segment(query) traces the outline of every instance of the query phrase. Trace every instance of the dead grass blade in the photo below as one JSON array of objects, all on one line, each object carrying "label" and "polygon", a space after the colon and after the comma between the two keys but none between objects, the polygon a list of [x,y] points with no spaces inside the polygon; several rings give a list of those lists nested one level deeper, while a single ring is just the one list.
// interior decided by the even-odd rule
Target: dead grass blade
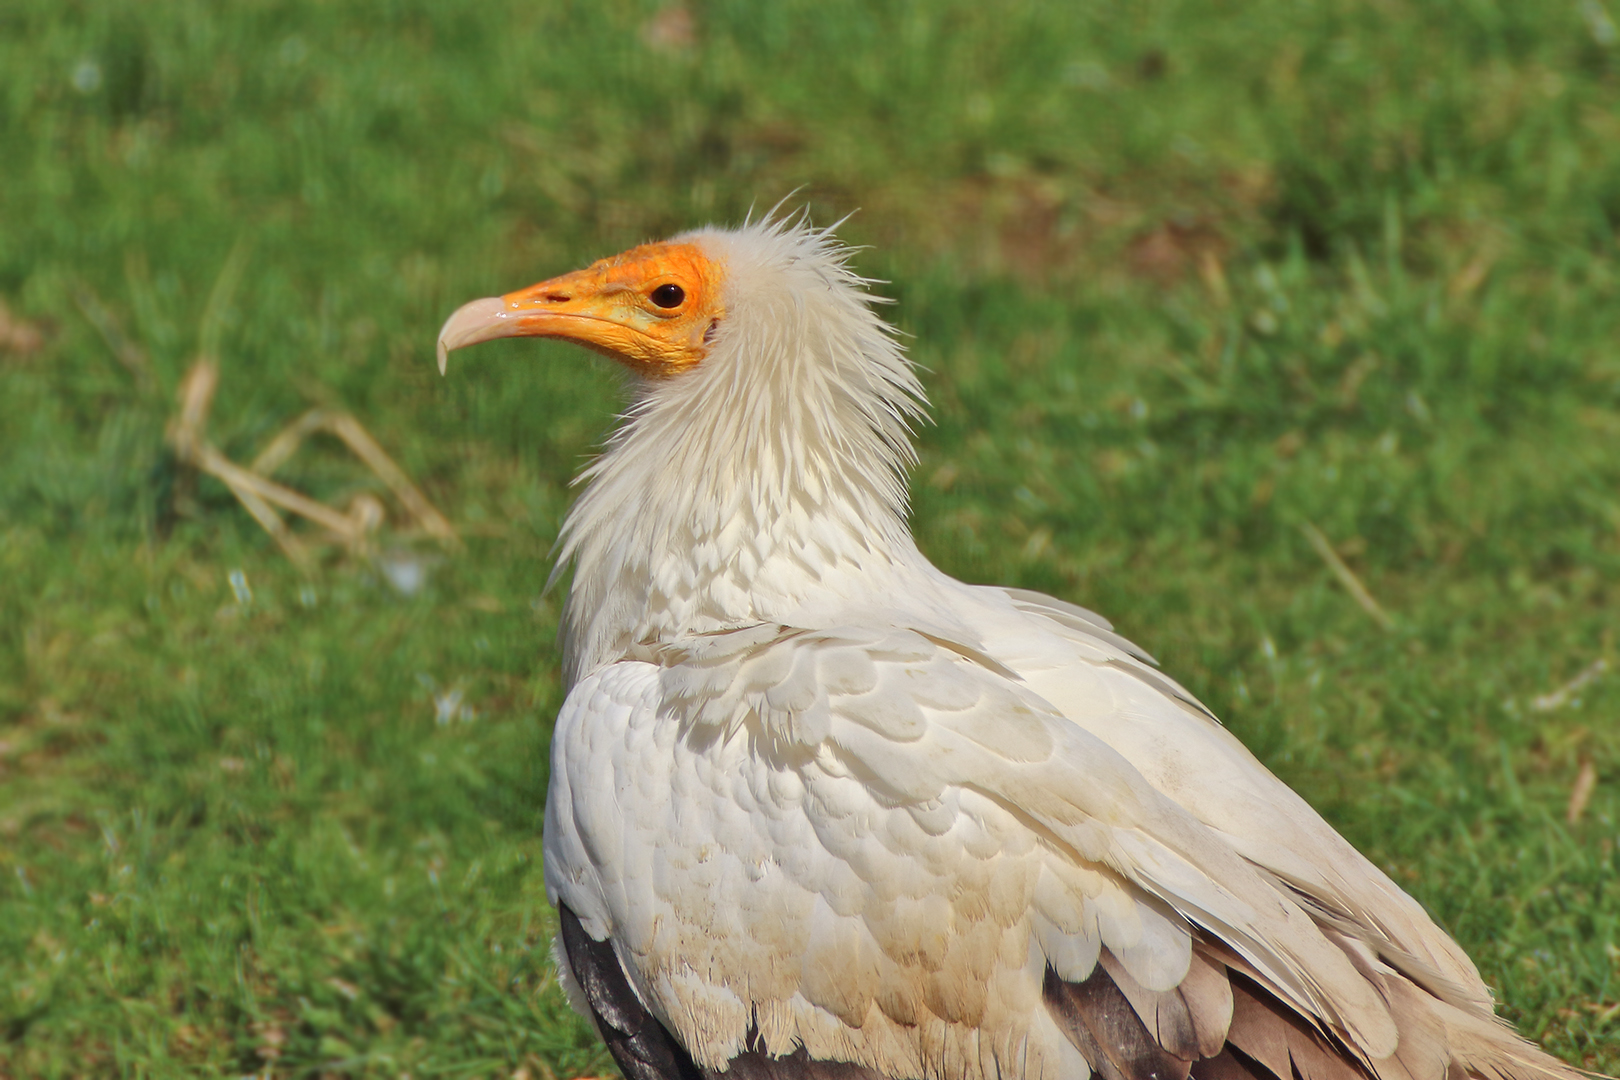
[{"label": "dead grass blade", "polygon": [[306,413],[276,436],[254,460],[250,467],[252,472],[265,476],[273,474],[299,447],[310,434],[325,432],[338,438],[381,479],[423,531],[451,548],[460,549],[461,541],[448,521],[443,517],[355,417],[349,414],[317,408]]},{"label": "dead grass blade", "polygon": [[1566,815],[1567,822],[1571,825],[1578,824],[1595,789],[1597,778],[1595,766],[1591,760],[1587,759],[1581,761],[1571,792]]},{"label": "dead grass blade", "polygon": [[1548,712],[1556,710],[1571,702],[1580,691],[1606,673],[1609,668],[1608,660],[1600,656],[1563,685],[1548,693],[1535,697],[1530,703],[1530,708],[1537,712]]},{"label": "dead grass blade", "polygon": [[1322,532],[1313,524],[1306,522],[1300,526],[1301,531],[1316,552],[1356,603],[1385,631],[1394,629],[1394,621],[1379,604],[1352,570],[1348,567]]},{"label": "dead grass blade", "polygon": [[324,430],[338,437],[394,494],[423,531],[447,548],[460,549],[462,543],[450,524],[351,415],[320,409],[311,410],[276,435],[248,468],[234,463],[206,440],[206,423],[219,379],[217,364],[206,356],[197,361],[180,384],[179,409],[168,431],[168,441],[182,463],[221,480],[299,569],[309,572],[315,564],[306,546],[288,527],[277,508],[317,523],[352,551],[364,551],[387,515],[380,501],[364,493],[352,500],[346,513],[275,481],[265,475],[282,465],[311,433]]}]

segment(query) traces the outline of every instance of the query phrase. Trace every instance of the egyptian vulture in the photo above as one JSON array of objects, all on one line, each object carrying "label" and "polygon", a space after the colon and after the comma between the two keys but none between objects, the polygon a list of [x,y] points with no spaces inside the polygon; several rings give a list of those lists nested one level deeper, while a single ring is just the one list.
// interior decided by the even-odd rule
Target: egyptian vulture
[{"label": "egyptian vulture", "polygon": [[686,233],[453,313],[440,334],[439,354],[501,336],[567,339],[618,360],[634,374],[634,401],[594,462],[561,531],[559,566],[573,565],[562,630],[567,695],[555,725],[544,840],[546,888],[561,918],[556,963],[572,1003],[596,1025],[629,1080],[1186,1080],[1571,1080],[1580,1075],[1512,1033],[1471,961],[1419,906],[1262,765],[1209,711],[1094,612],[1026,590],[964,584],[941,573],[916,547],[906,521],[912,426],[926,406],[915,370],[831,231],[780,219]]}]

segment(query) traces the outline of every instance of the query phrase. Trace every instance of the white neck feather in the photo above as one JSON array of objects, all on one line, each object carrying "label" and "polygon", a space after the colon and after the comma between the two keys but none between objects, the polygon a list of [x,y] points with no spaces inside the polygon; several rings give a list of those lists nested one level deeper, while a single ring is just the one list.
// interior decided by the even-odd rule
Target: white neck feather
[{"label": "white neck feather", "polygon": [[922,389],[889,326],[873,312],[865,281],[846,267],[847,252],[824,230],[769,220],[734,231],[702,230],[679,238],[699,245],[726,270],[725,315],[707,359],[682,376],[645,383],[603,453],[579,478],[588,485],[564,522],[558,567],[575,564],[564,620],[565,669],[568,683],[642,644],[787,617],[796,610],[871,588],[874,577],[920,560],[907,529],[906,471],[914,459],[909,427],[925,406]]}]

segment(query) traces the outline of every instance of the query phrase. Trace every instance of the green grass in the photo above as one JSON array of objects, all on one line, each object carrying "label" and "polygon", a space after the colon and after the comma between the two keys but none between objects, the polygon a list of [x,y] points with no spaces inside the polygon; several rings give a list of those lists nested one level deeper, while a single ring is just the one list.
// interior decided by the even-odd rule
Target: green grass
[{"label": "green grass", "polygon": [[[1584,1066],[1620,1070],[1620,899],[1614,850],[1620,806],[1620,246],[1620,51],[1613,0],[1541,5],[1472,0],[1293,3],[695,3],[686,45],[677,21],[637,2],[9,3],[0,8],[0,301],[41,336],[0,346],[0,1075],[582,1075],[611,1067],[554,985],[539,855],[548,730],[559,699],[553,598],[541,594],[571,475],[611,421],[617,377],[583,354],[536,343],[491,345],[437,378],[431,344],[440,320],[462,300],[520,286],[653,236],[797,195],[823,222],[860,207],[843,231],[893,297],[936,405],[914,486],[921,546],[953,574],[1046,589],[1109,613],[1467,946],[1523,1031]],[[467,534],[469,553],[435,562],[426,589],[403,597],[370,562],[336,553],[302,579],[221,486],[183,475],[162,443],[176,385],[201,348],[218,354],[223,376],[210,433],[240,461],[313,400],[353,410]],[[286,478],[338,503],[376,484],[325,445],[294,460]],[[1302,535],[1318,527],[1393,618],[1387,632],[1355,605]],[[96,296],[140,354],[120,361],[80,309]],[[1560,709],[1530,704],[1601,658],[1611,669]],[[1564,814],[1581,761],[1599,781],[1579,823]],[[455,689],[472,712],[439,724],[434,697]]]}]

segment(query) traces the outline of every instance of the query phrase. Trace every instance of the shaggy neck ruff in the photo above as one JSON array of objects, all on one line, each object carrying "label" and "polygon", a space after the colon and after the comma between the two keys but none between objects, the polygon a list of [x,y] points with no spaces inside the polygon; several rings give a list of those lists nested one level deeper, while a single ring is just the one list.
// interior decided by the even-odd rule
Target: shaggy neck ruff
[{"label": "shaggy neck ruff", "polygon": [[563,525],[558,567],[575,566],[563,624],[565,668],[569,684],[635,647],[782,618],[831,597],[854,597],[886,575],[920,560],[907,529],[907,472],[914,459],[910,425],[924,414],[925,396],[890,326],[874,313],[866,282],[846,266],[849,253],[826,230],[766,221],[734,231],[700,230],[677,239],[697,244],[725,271],[725,311],[707,358],[690,373],[639,382],[634,402],[600,456],[579,478],[586,486]]}]

